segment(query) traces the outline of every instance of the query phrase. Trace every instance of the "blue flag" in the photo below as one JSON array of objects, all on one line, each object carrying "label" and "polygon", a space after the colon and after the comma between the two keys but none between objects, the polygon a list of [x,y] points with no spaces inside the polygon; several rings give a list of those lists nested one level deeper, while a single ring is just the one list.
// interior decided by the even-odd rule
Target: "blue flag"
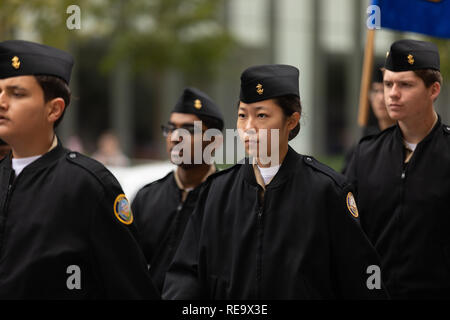
[{"label": "blue flag", "polygon": [[372,0],[372,5],[376,5],[380,7],[381,17],[381,27],[386,28],[403,31],[415,32],[437,37],[446,38],[450,38],[450,0]]}]

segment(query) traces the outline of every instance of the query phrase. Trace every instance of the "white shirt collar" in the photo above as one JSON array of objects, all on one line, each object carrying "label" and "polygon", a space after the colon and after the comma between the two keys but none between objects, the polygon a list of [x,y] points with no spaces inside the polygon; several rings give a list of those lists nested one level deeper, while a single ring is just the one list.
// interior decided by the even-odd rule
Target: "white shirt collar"
[{"label": "white shirt collar", "polygon": [[270,167],[264,168],[266,167],[260,167],[258,164],[258,168],[264,181],[265,185],[269,184],[270,182],[277,173],[279,170],[281,165],[278,165]]},{"label": "white shirt collar", "polygon": [[[23,170],[23,169],[41,157],[43,155],[38,155],[36,156],[29,157],[23,158],[12,158],[12,167],[15,172],[16,178]],[[56,147],[58,142],[56,136],[56,134],[53,139],[52,145],[48,151],[49,152]]]},{"label": "white shirt collar", "polygon": [[13,158],[12,161],[12,168],[14,169],[16,177],[17,176],[23,171],[23,169],[42,156],[43,155],[37,155],[39,156],[35,156],[23,158]]}]

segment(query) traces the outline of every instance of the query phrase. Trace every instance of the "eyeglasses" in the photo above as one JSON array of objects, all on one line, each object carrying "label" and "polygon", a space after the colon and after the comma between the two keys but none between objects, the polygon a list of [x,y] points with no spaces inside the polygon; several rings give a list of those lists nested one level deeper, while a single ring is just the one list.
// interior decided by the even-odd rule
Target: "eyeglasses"
[{"label": "eyeglasses", "polygon": [[172,125],[161,125],[162,132],[164,137],[168,137],[167,136],[172,134],[175,131],[181,129],[183,129],[189,132],[189,134],[193,135],[195,132],[195,126],[193,125],[185,125],[181,127],[178,128]]}]

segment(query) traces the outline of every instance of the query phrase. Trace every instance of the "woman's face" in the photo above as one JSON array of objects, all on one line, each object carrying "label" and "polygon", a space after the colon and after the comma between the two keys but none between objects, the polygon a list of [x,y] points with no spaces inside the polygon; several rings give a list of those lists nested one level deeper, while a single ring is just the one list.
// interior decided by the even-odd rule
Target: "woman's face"
[{"label": "woman's face", "polygon": [[272,153],[277,152],[280,156],[280,151],[287,150],[289,133],[298,123],[296,116],[285,117],[282,108],[277,105],[273,99],[270,99],[248,104],[241,101],[238,110],[237,129],[239,130],[240,138],[245,146],[246,152],[250,155],[259,159],[265,155],[269,157],[276,156]]}]

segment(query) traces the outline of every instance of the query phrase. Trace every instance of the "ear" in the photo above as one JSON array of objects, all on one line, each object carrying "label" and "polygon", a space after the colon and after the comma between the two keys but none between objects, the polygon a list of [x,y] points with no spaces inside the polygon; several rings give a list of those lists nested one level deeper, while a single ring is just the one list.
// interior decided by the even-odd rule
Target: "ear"
[{"label": "ear", "polygon": [[294,129],[297,125],[300,120],[301,117],[299,112],[294,112],[293,114],[289,116],[288,121],[288,130],[290,131]]},{"label": "ear", "polygon": [[435,101],[439,95],[441,90],[441,86],[439,82],[435,82],[431,85],[430,90],[430,97],[432,101]]},{"label": "ear", "polygon": [[60,98],[56,98],[47,102],[47,108],[48,112],[47,115],[47,119],[50,123],[54,123],[61,117],[63,113],[65,108],[65,104],[64,99]]}]

